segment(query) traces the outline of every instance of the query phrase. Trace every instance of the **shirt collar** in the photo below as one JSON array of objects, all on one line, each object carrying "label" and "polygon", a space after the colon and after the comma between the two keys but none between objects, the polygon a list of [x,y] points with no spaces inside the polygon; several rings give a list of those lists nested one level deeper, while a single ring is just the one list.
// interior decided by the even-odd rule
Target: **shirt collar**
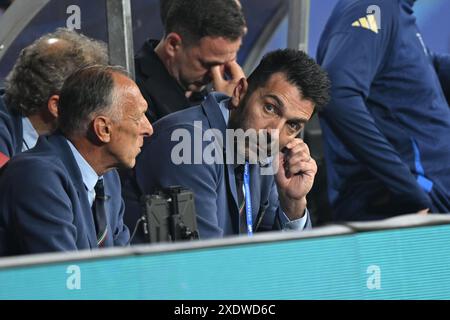
[{"label": "shirt collar", "polygon": [[221,111],[226,124],[228,124],[230,114],[230,110],[229,110],[228,106],[230,99],[224,99],[219,102],[219,107]]},{"label": "shirt collar", "polygon": [[22,117],[23,137],[23,144],[22,151],[25,151],[32,148],[36,145],[39,135],[33,126],[31,122],[28,117]]},{"label": "shirt collar", "polygon": [[67,139],[66,139],[73,154],[81,173],[83,182],[85,186],[88,191],[92,191],[94,188],[99,178],[100,178],[95,171],[79,152],[71,142]]}]

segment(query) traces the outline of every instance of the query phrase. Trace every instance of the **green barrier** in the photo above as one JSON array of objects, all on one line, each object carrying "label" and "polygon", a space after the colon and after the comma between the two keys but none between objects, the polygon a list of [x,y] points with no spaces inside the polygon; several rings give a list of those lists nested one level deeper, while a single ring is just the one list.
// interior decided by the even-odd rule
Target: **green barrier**
[{"label": "green barrier", "polygon": [[287,233],[279,235],[263,235],[250,242],[243,238],[218,241],[106,250],[97,253],[93,252],[8,259],[0,259],[0,299],[227,299],[436,299],[450,299],[450,249],[450,224],[353,233],[349,228],[337,227],[338,234],[321,237],[316,236],[299,238]]}]

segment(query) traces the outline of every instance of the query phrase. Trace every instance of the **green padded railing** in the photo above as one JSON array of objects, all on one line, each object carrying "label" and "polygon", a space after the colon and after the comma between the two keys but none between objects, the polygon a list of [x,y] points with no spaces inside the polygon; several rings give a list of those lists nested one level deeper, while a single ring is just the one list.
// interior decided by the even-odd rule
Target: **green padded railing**
[{"label": "green padded railing", "polygon": [[388,222],[331,226],[315,230],[299,235],[291,232],[271,233],[256,236],[252,239],[238,238],[190,243],[143,246],[87,252],[45,255],[0,259],[0,299],[244,299],[450,299],[450,229],[449,220],[446,216],[426,217],[414,217],[410,216]]}]

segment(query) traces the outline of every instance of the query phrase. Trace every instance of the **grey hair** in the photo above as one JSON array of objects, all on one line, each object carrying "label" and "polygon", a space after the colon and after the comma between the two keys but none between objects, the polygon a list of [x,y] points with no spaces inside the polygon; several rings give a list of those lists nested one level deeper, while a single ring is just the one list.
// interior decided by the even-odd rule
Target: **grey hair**
[{"label": "grey hair", "polygon": [[47,101],[52,95],[59,94],[65,80],[71,73],[84,66],[97,64],[106,65],[108,61],[108,57],[106,44],[65,28],[58,28],[55,32],[46,34],[21,51],[20,55],[12,70],[6,78],[5,87],[5,101],[9,108],[19,114],[25,116],[34,115],[47,105]]}]

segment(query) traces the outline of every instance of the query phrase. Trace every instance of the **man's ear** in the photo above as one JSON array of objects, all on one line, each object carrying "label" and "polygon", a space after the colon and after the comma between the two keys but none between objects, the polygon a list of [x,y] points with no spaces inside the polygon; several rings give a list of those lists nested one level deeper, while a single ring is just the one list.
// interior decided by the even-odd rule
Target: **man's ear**
[{"label": "man's ear", "polygon": [[48,100],[47,105],[49,113],[56,119],[58,118],[59,97],[59,95],[52,95]]},{"label": "man's ear", "polygon": [[239,104],[245,96],[247,92],[248,88],[248,83],[245,77],[242,77],[238,82],[235,88],[234,88],[232,96],[230,100],[230,105],[231,109],[239,108]]},{"label": "man's ear", "polygon": [[180,35],[178,33],[172,32],[167,35],[163,41],[164,41],[164,49],[167,55],[171,57],[174,57],[180,48],[182,44],[182,40]]},{"label": "man's ear", "polygon": [[96,139],[97,140],[103,143],[109,143],[111,139],[111,130],[112,124],[111,120],[107,117],[103,116],[96,116],[92,122],[92,126],[93,134]]}]

